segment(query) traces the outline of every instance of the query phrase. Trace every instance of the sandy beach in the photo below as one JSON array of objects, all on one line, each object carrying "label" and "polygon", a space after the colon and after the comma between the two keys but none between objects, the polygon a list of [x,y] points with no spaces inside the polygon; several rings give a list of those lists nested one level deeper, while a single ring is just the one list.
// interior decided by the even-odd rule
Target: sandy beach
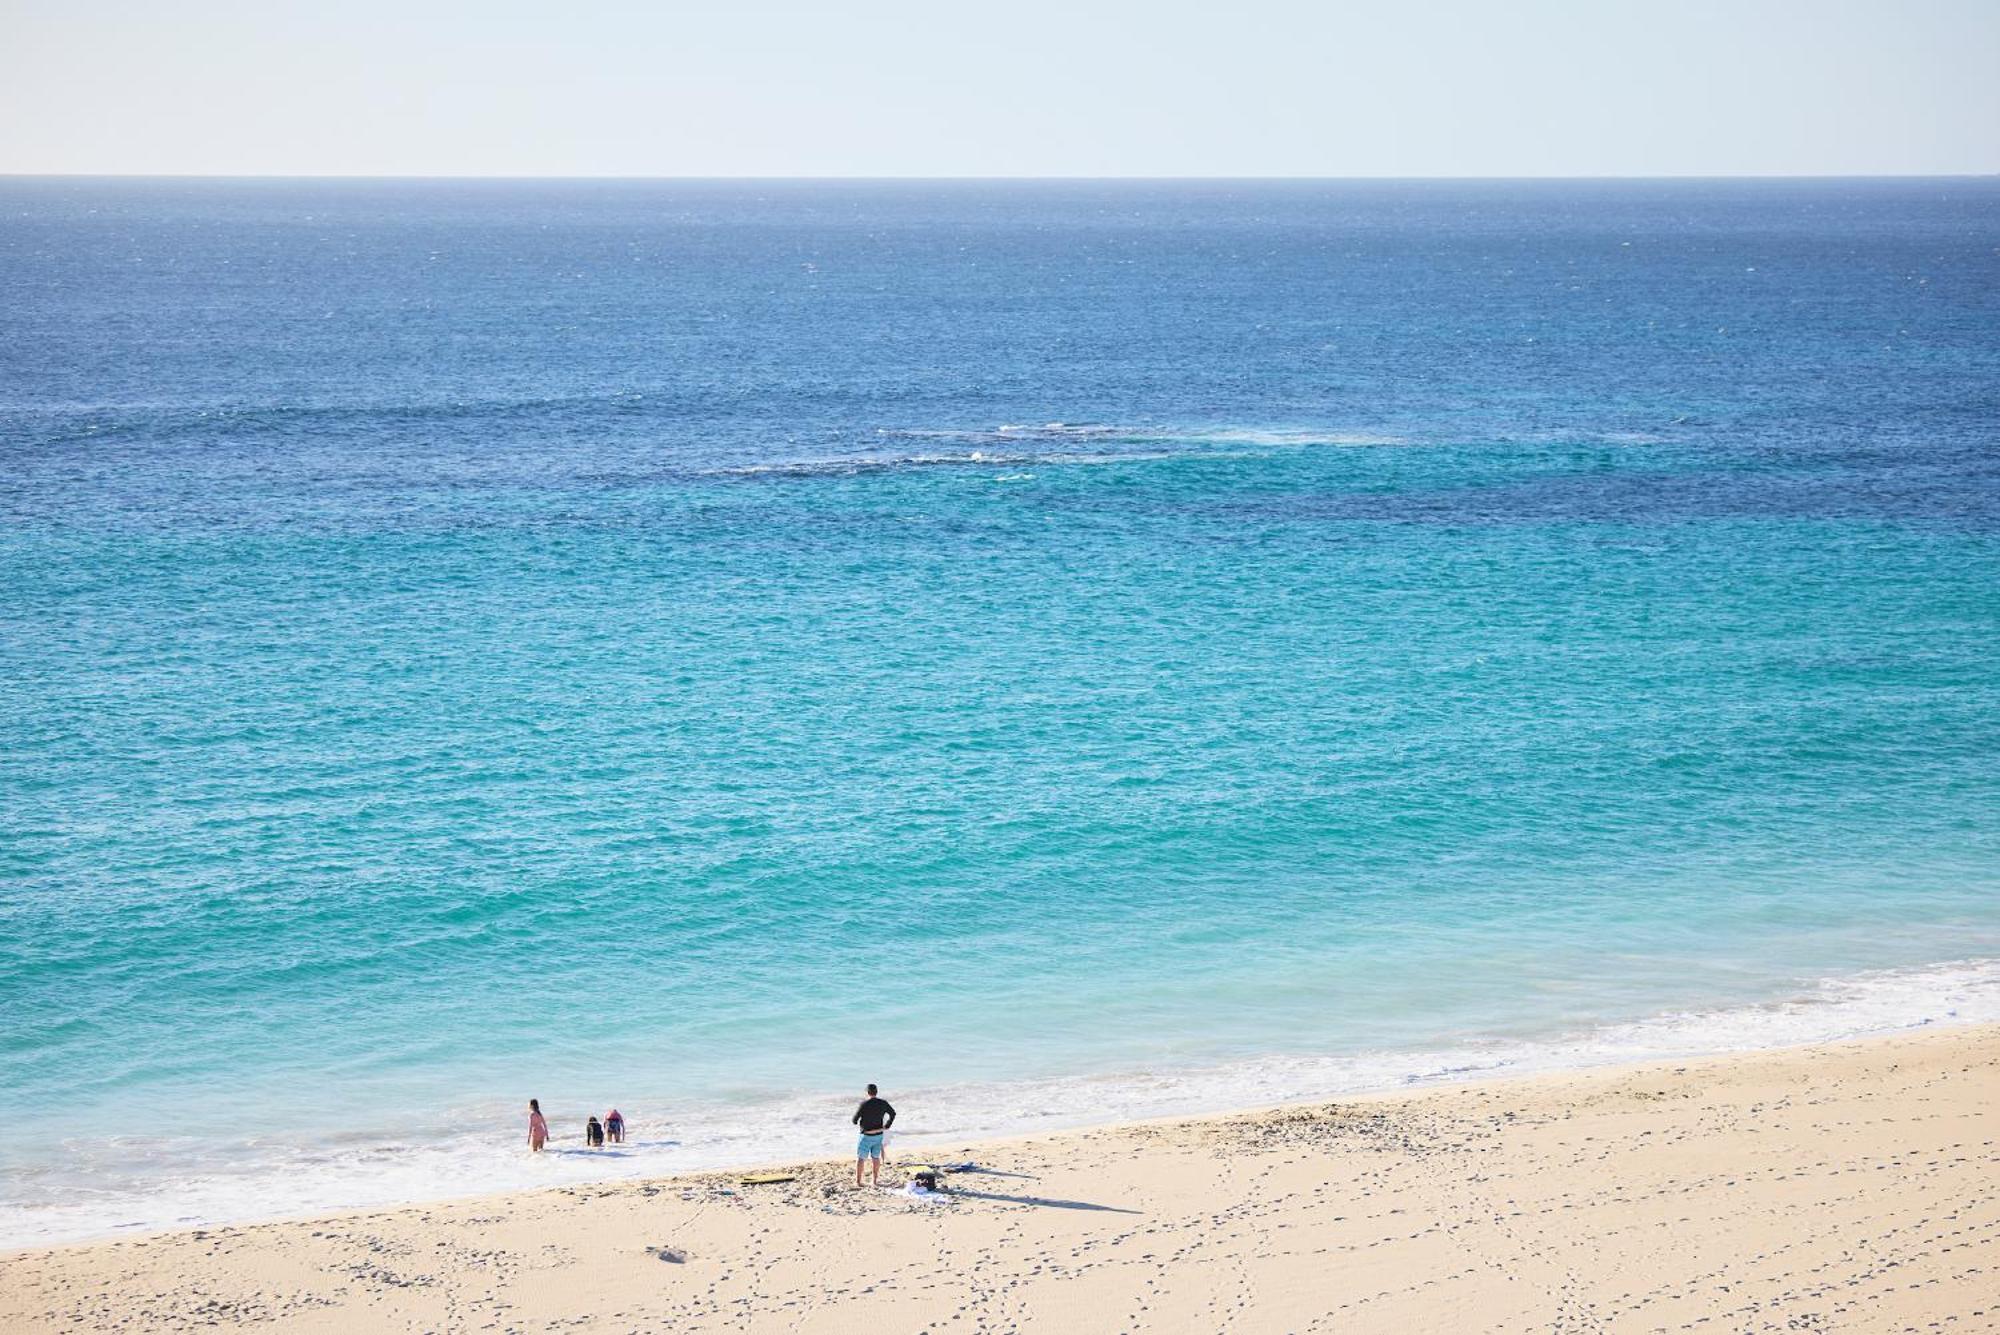
[{"label": "sandy beach", "polygon": [[302,1222],[207,1229],[0,1256],[0,1330],[833,1331],[2000,1330],[2000,1026],[1974,1026],[1825,1046],[1474,1084],[1195,1120],[1145,1123],[966,1146],[935,1158],[977,1162],[937,1198],[852,1188],[850,1163],[800,1165],[790,1183],[747,1187],[733,1174],[538,1191]]}]

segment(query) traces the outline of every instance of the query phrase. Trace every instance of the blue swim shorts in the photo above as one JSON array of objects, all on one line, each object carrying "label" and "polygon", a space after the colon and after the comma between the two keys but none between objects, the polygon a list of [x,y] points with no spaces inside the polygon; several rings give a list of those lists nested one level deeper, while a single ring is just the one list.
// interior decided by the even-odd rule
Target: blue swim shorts
[{"label": "blue swim shorts", "polygon": [[884,1136],[880,1133],[870,1134],[860,1134],[857,1155],[858,1159],[882,1159]]}]

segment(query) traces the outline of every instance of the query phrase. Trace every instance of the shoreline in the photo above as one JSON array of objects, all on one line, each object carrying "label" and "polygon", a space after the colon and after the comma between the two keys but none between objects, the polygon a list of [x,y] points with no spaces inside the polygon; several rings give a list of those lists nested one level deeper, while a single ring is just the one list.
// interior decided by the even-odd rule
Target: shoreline
[{"label": "shoreline", "polygon": [[[915,1151],[1164,1120],[1195,1120],[1333,1099],[1389,1096],[1475,1083],[1616,1068],[1648,1061],[1702,1059],[2000,1021],[2000,959],[1975,957],[1922,966],[1829,977],[1808,992],[1699,1010],[1675,1011],[1548,1036],[1467,1040],[1451,1045],[1311,1057],[1275,1055],[1224,1065],[892,1091],[906,1116],[897,1141]],[[849,1110],[839,1095],[734,1111],[695,1127],[671,1112],[637,1115],[629,1145],[609,1153],[583,1150],[574,1125],[583,1112],[544,1098],[558,1133],[549,1153],[528,1157],[514,1123],[476,1123],[454,1137],[410,1143],[390,1132],[350,1134],[343,1145],[281,1148],[262,1163],[246,1153],[211,1156],[221,1167],[185,1174],[169,1190],[112,1197],[77,1182],[83,1206],[0,1205],[0,1255],[38,1247],[106,1242],[192,1229],[293,1222],[374,1210],[544,1190],[651,1181],[809,1161],[848,1149],[836,1129]]]},{"label": "shoreline", "polygon": [[[1970,1023],[1835,1043],[1510,1077],[1190,1118],[1158,1118],[1041,1135],[971,1140],[949,1152],[981,1163],[940,1199],[851,1190],[851,1160],[784,1164],[796,1180],[764,1189],[737,1185],[738,1171],[492,1194],[291,1221],[205,1228],[0,1252],[0,1327],[166,1328],[277,1322],[282,1329],[335,1329],[356,1319],[427,1329],[529,1328],[566,1320],[588,1328],[795,1328],[803,1315],[832,1324],[865,1316],[896,1329],[972,1317],[965,1330],[1027,1324],[1176,1328],[1156,1299],[1180,1293],[1183,1328],[1205,1328],[1233,1273],[1267,1274],[1233,1309],[1246,1329],[1302,1329],[1301,1312],[1342,1313],[1344,1328],[1387,1329],[1504,1298],[1525,1323],[1548,1325],[1593,1308],[1615,1329],[1655,1303],[1702,1314],[1734,1313],[1749,1294],[1762,1316],[1840,1315],[1843,1331],[1885,1310],[2000,1318],[1990,1287],[2000,1245],[2000,1024]],[[1007,1276],[963,1290],[939,1277]],[[902,1181],[902,1154],[883,1180]],[[1401,1295],[1373,1310],[1369,1294]]]}]

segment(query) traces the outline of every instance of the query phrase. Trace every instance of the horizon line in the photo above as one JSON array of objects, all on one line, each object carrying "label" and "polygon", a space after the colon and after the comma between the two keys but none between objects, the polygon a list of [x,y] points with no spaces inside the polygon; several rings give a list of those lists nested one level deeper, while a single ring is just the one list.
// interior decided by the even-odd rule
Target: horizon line
[{"label": "horizon line", "polygon": [[1306,183],[1388,182],[1403,183],[1730,181],[1966,181],[2000,179],[2000,169],[1985,171],[1821,173],[1815,172],[1495,174],[1491,175],[1435,174],[1398,175],[1234,174],[1155,175],[1141,174],[907,174],[903,175],[821,174],[505,173],[343,172],[26,172],[0,171],[0,181],[355,181],[800,183],[804,182],[903,183],[1033,183],[1056,182],[1105,183],[1291,182]]}]

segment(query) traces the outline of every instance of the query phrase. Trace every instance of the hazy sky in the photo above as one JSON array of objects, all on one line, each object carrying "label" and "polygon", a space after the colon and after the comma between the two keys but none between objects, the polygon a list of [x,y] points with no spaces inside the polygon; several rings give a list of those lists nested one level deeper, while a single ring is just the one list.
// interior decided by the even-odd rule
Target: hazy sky
[{"label": "hazy sky", "polygon": [[1340,0],[1057,0],[648,3],[382,0],[0,0],[0,172],[565,175],[1527,175],[1948,173],[2000,171],[2000,0],[1705,0],[1344,3]]}]

